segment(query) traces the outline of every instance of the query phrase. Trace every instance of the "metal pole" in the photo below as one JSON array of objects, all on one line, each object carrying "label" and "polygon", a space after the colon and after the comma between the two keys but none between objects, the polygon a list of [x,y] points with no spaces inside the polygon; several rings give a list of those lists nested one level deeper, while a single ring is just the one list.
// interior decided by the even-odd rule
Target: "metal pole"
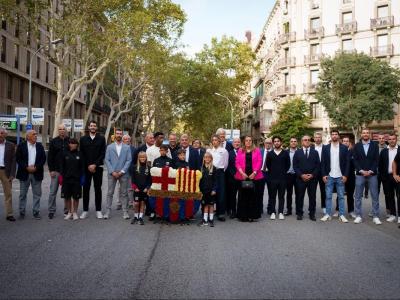
[{"label": "metal pole", "polygon": [[218,93],[215,93],[215,95],[225,98],[229,103],[231,108],[231,131],[230,129],[231,133],[231,138],[233,141],[233,113],[234,109],[233,111],[233,106],[232,102],[228,97]]}]

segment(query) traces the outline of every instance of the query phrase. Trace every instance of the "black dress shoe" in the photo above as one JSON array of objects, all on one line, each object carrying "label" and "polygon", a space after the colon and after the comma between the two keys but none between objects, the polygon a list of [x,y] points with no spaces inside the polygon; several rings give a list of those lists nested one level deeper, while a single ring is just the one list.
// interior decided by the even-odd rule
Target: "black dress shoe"
[{"label": "black dress shoe", "polygon": [[20,213],[19,218],[19,219],[23,220],[25,218],[25,214],[24,213]]},{"label": "black dress shoe", "polygon": [[236,214],[232,213],[231,215],[230,213],[230,219],[235,219],[236,218]]},{"label": "black dress shoe", "polygon": [[297,220],[302,220],[303,218],[303,216],[299,215],[297,215]]},{"label": "black dress shoe", "polygon": [[35,213],[34,215],[33,213],[33,218],[36,220],[41,220],[41,217],[39,213]]},{"label": "black dress shoe", "polygon": [[316,221],[316,219],[315,215],[310,215],[310,217],[309,217],[311,221]]},{"label": "black dress shoe", "polygon": [[54,217],[54,213],[49,213],[48,216],[49,219],[53,219]]},{"label": "black dress shoe", "polygon": [[225,217],[218,217],[218,220],[222,222],[225,222],[226,221]]},{"label": "black dress shoe", "polygon": [[286,212],[285,211],[284,216],[291,216],[292,214],[292,212]]},{"label": "black dress shoe", "polygon": [[14,222],[17,220],[13,217],[15,216],[7,216],[6,219],[8,221]]}]

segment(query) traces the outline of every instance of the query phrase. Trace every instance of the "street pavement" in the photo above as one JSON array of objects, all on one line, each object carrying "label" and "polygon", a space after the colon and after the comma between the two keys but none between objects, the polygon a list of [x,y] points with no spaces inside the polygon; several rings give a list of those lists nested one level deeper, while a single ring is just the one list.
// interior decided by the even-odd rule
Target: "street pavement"
[{"label": "street pavement", "polygon": [[[386,299],[400,298],[399,286],[400,280],[400,230],[396,224],[373,225],[371,219],[366,216],[366,222],[360,225],[339,223],[337,219],[327,223],[312,222],[307,218],[298,222],[294,216],[285,219],[272,221],[265,216],[257,223],[241,223],[236,220],[229,220],[225,223],[217,222],[214,228],[196,226],[197,221],[189,226],[157,224],[146,222],[145,226],[131,225],[129,220],[123,220],[121,211],[113,211],[110,220],[96,220],[92,200],[89,220],[64,221],[62,213],[63,203],[58,198],[56,219],[47,219],[47,205],[49,182],[48,175],[43,182],[43,195],[41,203],[42,220],[38,221],[31,218],[31,196],[28,200],[27,217],[14,223],[6,222],[4,215],[3,195],[0,188],[0,270],[0,298],[56,299],[115,298],[197,298],[353,298]],[[19,182],[14,181],[13,190],[14,211],[17,216]],[[363,207],[366,215],[371,206],[368,200]],[[384,214],[384,202],[381,198],[382,221]],[[103,205],[105,201],[106,188],[103,188]]]}]

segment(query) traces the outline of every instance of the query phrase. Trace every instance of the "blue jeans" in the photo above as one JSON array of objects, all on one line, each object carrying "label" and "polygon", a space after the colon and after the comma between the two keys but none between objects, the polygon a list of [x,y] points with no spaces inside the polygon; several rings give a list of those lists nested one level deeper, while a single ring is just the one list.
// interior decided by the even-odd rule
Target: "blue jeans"
[{"label": "blue jeans", "polygon": [[29,186],[32,186],[33,202],[33,214],[39,214],[40,212],[40,200],[42,192],[41,186],[42,182],[42,181],[36,181],[33,174],[29,174],[28,179],[24,181],[20,179],[20,187],[19,204],[19,208],[20,214],[25,215],[26,203],[27,194],[29,189]]},{"label": "blue jeans", "polygon": [[364,188],[366,183],[368,183],[369,189],[372,199],[372,211],[373,217],[379,217],[379,201],[378,182],[377,175],[373,175],[368,177],[360,176],[362,175],[356,175],[356,180],[355,203],[355,215],[362,217],[362,201]]},{"label": "blue jeans", "polygon": [[326,203],[326,211],[328,215],[332,216],[332,197],[334,188],[336,185],[337,197],[338,195],[339,210],[339,214],[340,216],[345,214],[344,199],[344,194],[345,186],[343,182],[341,177],[334,178],[330,176],[328,176],[328,180],[326,184],[325,183]]}]

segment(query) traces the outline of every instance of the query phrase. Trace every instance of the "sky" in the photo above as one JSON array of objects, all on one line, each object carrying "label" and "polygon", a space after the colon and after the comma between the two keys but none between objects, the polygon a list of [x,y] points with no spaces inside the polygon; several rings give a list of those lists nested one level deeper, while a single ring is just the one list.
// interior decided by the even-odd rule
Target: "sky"
[{"label": "sky", "polygon": [[245,40],[245,32],[248,30],[252,31],[253,39],[258,40],[260,33],[273,6],[276,0],[171,0],[180,5],[187,15],[187,20],[182,38],[182,42],[185,46],[185,50],[190,56],[202,49],[204,44],[209,44],[212,37],[221,38],[223,35],[232,36],[239,40]]}]

